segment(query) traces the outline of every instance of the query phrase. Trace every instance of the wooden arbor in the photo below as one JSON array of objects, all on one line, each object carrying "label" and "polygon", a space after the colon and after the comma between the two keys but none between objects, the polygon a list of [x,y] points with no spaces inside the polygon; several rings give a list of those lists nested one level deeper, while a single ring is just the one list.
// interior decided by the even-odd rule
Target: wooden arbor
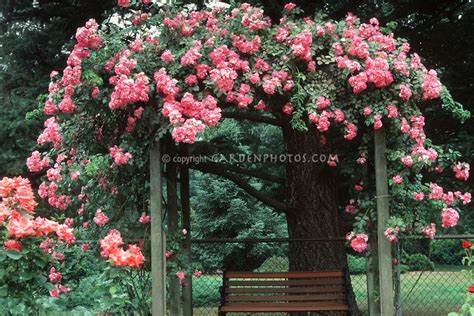
[{"label": "wooden arbor", "polygon": [[[377,210],[377,243],[373,250],[372,255],[376,273],[368,276],[369,308],[371,316],[378,315],[394,315],[394,298],[391,245],[385,239],[384,234],[385,226],[389,217],[389,200],[388,187],[385,131],[383,127],[375,131],[374,139],[375,147],[376,190]],[[151,253],[152,275],[152,315],[157,316],[166,316],[166,275],[165,240],[162,201],[162,158],[159,140],[155,140],[150,149],[150,201],[151,227]],[[181,183],[186,182],[181,188],[181,193],[183,213],[183,225],[190,233],[189,178],[188,170],[186,167],[181,174]],[[192,290],[190,285],[183,293],[183,316],[192,316]],[[180,298],[176,296],[179,291],[170,298],[173,312],[179,313]],[[189,264],[191,260],[190,235],[188,233],[187,246]],[[379,291],[379,301],[374,300],[372,291]],[[189,277],[189,285],[192,279]]]}]

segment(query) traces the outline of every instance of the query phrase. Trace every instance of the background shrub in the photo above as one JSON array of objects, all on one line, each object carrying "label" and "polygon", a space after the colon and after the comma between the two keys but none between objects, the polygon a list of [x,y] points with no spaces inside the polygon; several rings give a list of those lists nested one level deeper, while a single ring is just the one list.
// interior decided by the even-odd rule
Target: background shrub
[{"label": "background shrub", "polygon": [[461,265],[461,259],[463,256],[463,250],[461,246],[461,241],[452,239],[433,240],[430,245],[430,257],[433,262],[440,265]]},{"label": "background shrub", "polygon": [[403,261],[402,259],[402,263],[408,266],[410,271],[433,271],[434,269],[434,265],[432,261],[426,256],[422,254],[415,254],[407,256]]},{"label": "background shrub", "polygon": [[348,255],[348,260],[349,270],[351,274],[365,274],[366,272],[366,258],[364,257],[359,257],[351,255]]}]

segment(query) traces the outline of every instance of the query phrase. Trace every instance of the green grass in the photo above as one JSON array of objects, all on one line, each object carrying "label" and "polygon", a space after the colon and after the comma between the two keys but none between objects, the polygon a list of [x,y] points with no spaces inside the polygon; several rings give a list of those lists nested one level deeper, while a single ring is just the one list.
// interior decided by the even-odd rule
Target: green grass
[{"label": "green grass", "polygon": [[[401,289],[403,314],[407,316],[417,316],[421,315],[440,316],[445,316],[449,311],[458,311],[464,299],[466,291],[466,280],[461,267],[445,266],[437,266],[435,271],[415,272],[408,272],[401,275]],[[201,316],[206,316],[217,315],[217,310],[220,300],[219,288],[222,284],[222,277],[219,275],[205,275],[200,278],[193,279],[193,289],[194,315]],[[355,275],[350,277],[359,308],[363,313],[367,311],[367,306],[366,275]]]}]

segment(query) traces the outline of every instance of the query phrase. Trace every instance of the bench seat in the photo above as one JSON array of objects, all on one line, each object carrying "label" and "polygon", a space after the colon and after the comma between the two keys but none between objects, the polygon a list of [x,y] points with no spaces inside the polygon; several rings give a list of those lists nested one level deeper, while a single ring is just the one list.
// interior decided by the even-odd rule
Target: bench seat
[{"label": "bench seat", "polygon": [[346,274],[342,271],[296,272],[229,272],[225,271],[223,278],[223,285],[221,289],[221,304],[218,315],[222,316],[229,312],[235,313],[262,312],[309,312],[328,311],[349,313],[349,307],[347,303],[346,282]]}]

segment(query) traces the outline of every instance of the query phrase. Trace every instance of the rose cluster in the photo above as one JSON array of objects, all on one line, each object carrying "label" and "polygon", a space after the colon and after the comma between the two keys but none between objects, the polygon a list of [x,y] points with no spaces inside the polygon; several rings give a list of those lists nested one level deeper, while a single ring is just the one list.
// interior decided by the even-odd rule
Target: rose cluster
[{"label": "rose cluster", "polygon": [[107,258],[116,266],[121,266],[140,267],[144,262],[144,257],[139,247],[135,245],[130,244],[127,250],[123,250],[122,246],[124,243],[121,236],[120,232],[114,229],[109,232],[107,236],[100,240],[101,252],[101,256]]}]

